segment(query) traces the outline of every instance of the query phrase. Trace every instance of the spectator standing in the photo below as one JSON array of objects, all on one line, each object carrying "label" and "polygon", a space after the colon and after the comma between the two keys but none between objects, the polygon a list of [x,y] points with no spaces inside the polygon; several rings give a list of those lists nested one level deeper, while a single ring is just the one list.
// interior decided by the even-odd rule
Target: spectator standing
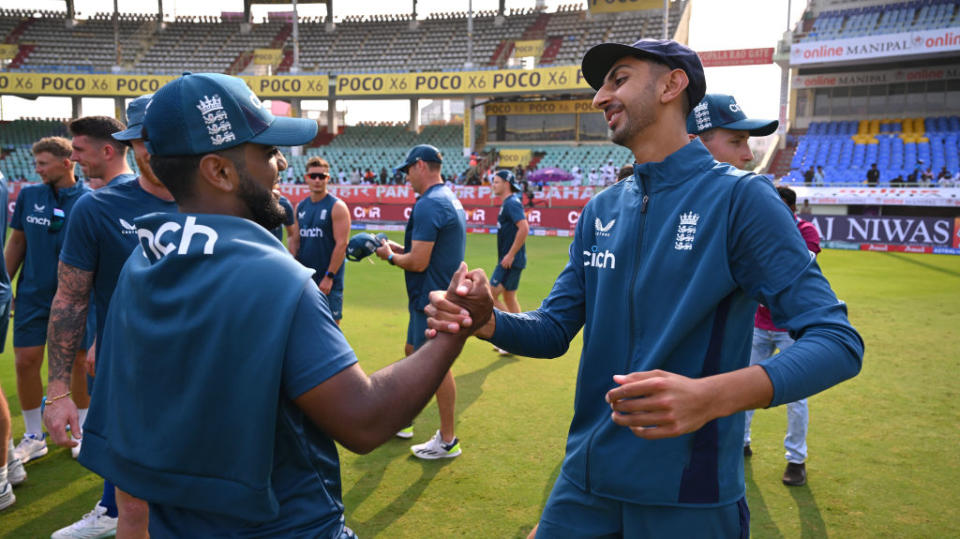
[{"label": "spectator standing", "polygon": [[879,181],[880,173],[876,163],[872,163],[870,169],[868,169],[866,177],[868,186],[877,186]]}]

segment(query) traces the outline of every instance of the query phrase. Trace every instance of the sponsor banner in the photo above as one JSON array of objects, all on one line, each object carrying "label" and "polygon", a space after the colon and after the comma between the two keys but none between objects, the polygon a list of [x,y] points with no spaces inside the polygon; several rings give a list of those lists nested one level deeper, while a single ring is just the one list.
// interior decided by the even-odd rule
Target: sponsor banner
[{"label": "sponsor banner", "polygon": [[955,218],[954,225],[954,230],[952,244],[952,248],[960,248],[960,217]]},{"label": "sponsor banner", "polygon": [[796,191],[798,201],[807,200],[810,204],[833,205],[884,205],[907,206],[949,206],[960,207],[960,188],[897,188],[863,187],[842,188],[826,187],[811,187],[800,184],[794,184],[789,186]]},{"label": "sponsor banner", "polygon": [[763,48],[709,51],[697,52],[704,67],[736,66],[769,64],[773,63],[773,56],[774,48]]},{"label": "sponsor banner", "polygon": [[283,49],[276,49],[256,48],[254,50],[253,63],[256,65],[276,65],[283,59]]},{"label": "sponsor banner", "polygon": [[406,95],[415,94],[420,96],[435,95],[450,95],[524,93],[531,93],[555,90],[590,90],[578,66],[561,66],[525,70],[519,69],[481,71],[369,74],[345,74],[336,76],[336,93],[337,97],[366,96]]},{"label": "sponsor banner", "polygon": [[938,247],[933,247],[933,254],[960,255],[960,248]]},{"label": "sponsor banner", "polygon": [[588,10],[592,13],[612,13],[641,10],[656,9],[663,9],[663,2],[659,0],[587,0],[587,4]]},{"label": "sponsor banner", "polygon": [[821,247],[825,248],[843,250],[860,250],[861,244],[857,243],[853,243],[838,241],[821,241]]},{"label": "sponsor banner", "polygon": [[14,59],[19,52],[19,45],[15,44],[0,44],[0,59],[6,60],[10,60]]},{"label": "sponsor banner", "polygon": [[[408,220],[413,208],[411,204],[364,203],[347,202],[352,220],[356,223],[389,223],[404,222]],[[551,229],[567,231],[572,231],[575,227],[580,214],[580,210],[574,209],[552,208],[527,208],[525,212],[529,226],[534,229]],[[496,227],[499,209],[497,207],[464,205],[468,229],[483,230],[485,233],[487,228]]]},{"label": "sponsor banner", "polygon": [[793,78],[793,89],[826,87],[861,86],[869,85],[921,81],[953,80],[960,79],[960,64],[950,64],[952,65],[857,72],[847,72],[811,75],[798,75]]},{"label": "sponsor banner", "polygon": [[[410,185],[330,185],[328,188],[331,193],[348,203],[366,203],[413,204],[415,200],[415,193]],[[568,186],[549,186],[536,193],[536,202],[538,207],[542,205],[581,208],[593,197],[594,187]],[[493,194],[491,186],[466,186],[458,185],[453,188],[454,192],[463,204],[499,207],[500,201]],[[310,195],[308,188],[301,184],[279,184],[279,190],[294,204]]]},{"label": "sponsor banner", "polygon": [[804,42],[791,44],[790,65],[837,62],[909,55],[918,55],[956,51],[960,50],[960,28],[943,28],[939,29],[891,34],[872,35],[846,39]]},{"label": "sponsor banner", "polygon": [[537,57],[541,56],[544,46],[544,40],[519,40],[514,42],[514,48],[511,55],[515,58],[531,57]]},{"label": "sponsor banner", "polygon": [[895,245],[893,244],[861,244],[860,249],[865,251],[884,252],[903,252],[908,253],[931,254],[934,252],[934,248],[929,246]]},{"label": "sponsor banner", "polygon": [[[65,95],[123,97],[128,96],[132,97],[155,92],[177,76],[94,74],[53,74],[2,72],[0,76],[0,95]],[[295,76],[240,76],[260,98],[285,97],[315,97],[329,95],[329,77],[325,75],[299,75]]]},{"label": "sponsor banner", "polygon": [[528,149],[503,149],[499,151],[499,161],[498,166],[501,168],[510,168],[512,169],[519,165],[527,166],[532,158],[532,150]]},{"label": "sponsor banner", "polygon": [[822,240],[874,244],[902,244],[928,246],[952,246],[955,218],[916,217],[838,216],[820,215],[822,216],[810,216],[809,222],[817,229]]},{"label": "sponsor banner", "polygon": [[591,100],[567,100],[565,101],[544,101],[522,102],[508,102],[488,103],[484,105],[485,116],[520,115],[561,114],[588,113],[600,113],[598,109],[594,108]]}]

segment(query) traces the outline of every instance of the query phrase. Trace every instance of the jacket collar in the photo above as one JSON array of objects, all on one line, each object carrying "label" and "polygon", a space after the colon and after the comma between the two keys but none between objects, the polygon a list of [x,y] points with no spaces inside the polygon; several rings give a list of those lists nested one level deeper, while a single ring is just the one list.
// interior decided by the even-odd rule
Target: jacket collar
[{"label": "jacket collar", "polygon": [[639,183],[642,177],[647,178],[646,188],[651,192],[656,192],[672,186],[678,185],[688,180],[696,173],[713,167],[717,162],[699,139],[695,139],[666,157],[662,162],[634,163],[634,180]]}]

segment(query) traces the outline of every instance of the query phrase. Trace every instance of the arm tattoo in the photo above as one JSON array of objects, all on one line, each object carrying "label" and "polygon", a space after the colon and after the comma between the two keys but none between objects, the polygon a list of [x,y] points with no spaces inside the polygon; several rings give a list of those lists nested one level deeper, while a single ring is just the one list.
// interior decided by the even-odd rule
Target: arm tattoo
[{"label": "arm tattoo", "polygon": [[48,359],[49,381],[57,380],[69,384],[76,352],[81,349],[82,341],[86,327],[86,320],[93,281],[93,272],[85,271],[61,262],[58,268],[58,287],[51,308],[48,329]]}]

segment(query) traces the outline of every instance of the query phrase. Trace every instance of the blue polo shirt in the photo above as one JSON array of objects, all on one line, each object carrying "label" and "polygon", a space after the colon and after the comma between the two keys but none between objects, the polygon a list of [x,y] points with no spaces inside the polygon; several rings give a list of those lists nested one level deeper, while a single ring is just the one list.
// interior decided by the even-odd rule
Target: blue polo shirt
[{"label": "blue polo shirt", "polygon": [[424,308],[428,302],[429,291],[447,288],[452,277],[464,259],[466,238],[466,218],[462,205],[450,189],[441,182],[428,188],[419,198],[415,204],[405,228],[404,245],[404,252],[411,252],[413,241],[425,241],[434,243],[427,269],[422,272],[405,271],[405,280],[410,306],[418,312]]},{"label": "blue polo shirt", "polygon": [[283,241],[283,227],[287,227],[292,226],[295,222],[295,217],[294,210],[291,203],[285,196],[281,195],[278,201],[280,205],[285,211],[285,218],[281,226],[279,226],[271,230],[271,232],[278,240]]},{"label": "blue polo shirt", "polygon": [[[515,193],[505,199],[501,206],[498,218],[497,246],[498,250],[498,261],[503,259],[512,246],[518,232],[517,223],[526,219],[519,193]],[[519,269],[525,268],[526,260],[525,243],[515,255],[512,268]]]},{"label": "blue polo shirt", "polygon": [[[334,237],[332,218],[333,207],[339,199],[331,194],[327,194],[321,201],[314,202],[308,197],[298,204],[296,217],[299,229],[300,244],[295,258],[302,264],[317,271],[312,277],[318,283],[322,280],[328,269],[333,251],[336,244]],[[334,279],[332,290],[342,290],[346,264],[341,264]]]},{"label": "blue polo shirt", "polygon": [[[78,182],[74,186],[56,191],[47,184],[25,185],[17,198],[10,227],[24,232],[27,249],[17,282],[17,316],[38,311],[48,312],[57,288],[57,262],[64,240],[65,230],[71,219],[73,206],[82,195],[92,190]],[[50,228],[53,222],[63,219],[63,227],[54,232]]]},{"label": "blue polo shirt", "polygon": [[123,181],[119,175],[109,185],[91,193],[78,202],[73,209],[60,258],[63,263],[94,274],[93,288],[96,314],[97,340],[101,341],[108,307],[121,270],[128,257],[139,243],[134,219],[143,215],[156,212],[177,212],[176,202],[161,199],[143,190],[138,181]]}]

